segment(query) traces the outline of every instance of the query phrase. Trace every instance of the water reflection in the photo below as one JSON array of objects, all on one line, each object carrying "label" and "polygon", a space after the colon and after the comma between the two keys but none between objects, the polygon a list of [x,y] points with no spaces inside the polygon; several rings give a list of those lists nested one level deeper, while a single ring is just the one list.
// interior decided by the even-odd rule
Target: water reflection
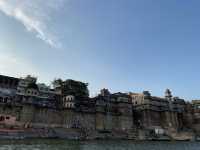
[{"label": "water reflection", "polygon": [[199,150],[200,144],[200,143],[196,142],[142,142],[122,141],[77,141],[57,140],[42,140],[38,139],[36,140],[28,140],[14,141],[10,140],[10,141],[1,140],[0,143],[0,150]]}]

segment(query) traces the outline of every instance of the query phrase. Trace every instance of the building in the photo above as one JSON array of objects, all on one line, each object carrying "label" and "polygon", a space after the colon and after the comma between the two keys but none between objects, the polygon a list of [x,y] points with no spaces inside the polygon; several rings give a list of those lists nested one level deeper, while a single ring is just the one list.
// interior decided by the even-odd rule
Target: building
[{"label": "building", "polygon": [[172,131],[172,134],[182,131],[186,131],[195,132],[196,135],[200,136],[200,100],[194,100],[191,102],[185,102],[185,100],[178,97],[174,97],[169,89],[166,90],[163,97],[152,96],[148,90],[141,93],[124,93],[120,92],[116,93],[112,93],[107,89],[102,89],[97,97],[90,98],[89,95],[88,84],[82,82],[69,79],[64,81],[59,79],[53,81],[53,88],[43,83],[37,83],[37,78],[30,76],[23,78],[16,78],[5,76],[0,76],[0,128],[7,126],[10,127],[25,128],[29,127],[40,128],[45,128],[49,129],[54,128],[65,129],[68,131],[75,131],[80,133],[80,135],[86,138],[90,137],[103,138],[115,138],[132,139],[137,137],[141,131],[145,133],[152,133],[153,130],[156,135],[163,135]]},{"label": "building", "polygon": [[17,78],[6,76],[0,75],[0,87],[3,89],[16,89],[19,81],[19,79]]},{"label": "building", "polygon": [[158,128],[166,129],[173,128],[177,130],[183,127],[183,124],[182,119],[185,106],[185,104],[184,100],[177,97],[173,97],[169,89],[168,88],[165,92],[165,96],[164,98],[153,96],[152,97],[149,91],[145,91],[142,93],[129,93],[129,94],[132,98],[132,102],[134,109],[136,118],[135,122],[139,128],[150,129],[154,130]]},{"label": "building", "polygon": [[11,77],[0,75],[0,103],[9,103],[14,101],[17,89],[17,86],[19,82],[19,79],[12,77]]},{"label": "building", "polygon": [[94,98],[96,102],[96,129],[102,132],[122,131],[128,131],[132,129],[133,129],[133,113],[131,100],[130,96],[124,93],[116,93],[112,94],[107,90],[109,89],[102,89],[100,94],[96,97]]}]

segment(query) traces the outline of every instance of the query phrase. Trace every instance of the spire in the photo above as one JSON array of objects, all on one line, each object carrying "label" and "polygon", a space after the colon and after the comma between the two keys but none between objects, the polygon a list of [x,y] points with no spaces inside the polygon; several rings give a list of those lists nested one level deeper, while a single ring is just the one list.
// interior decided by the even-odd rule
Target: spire
[{"label": "spire", "polygon": [[166,89],[165,94],[165,98],[167,99],[171,99],[172,98],[172,94],[170,90],[171,89]]},{"label": "spire", "polygon": [[104,96],[109,96],[110,94],[109,90],[104,88],[104,90],[103,88],[100,92],[101,94],[99,95]]}]

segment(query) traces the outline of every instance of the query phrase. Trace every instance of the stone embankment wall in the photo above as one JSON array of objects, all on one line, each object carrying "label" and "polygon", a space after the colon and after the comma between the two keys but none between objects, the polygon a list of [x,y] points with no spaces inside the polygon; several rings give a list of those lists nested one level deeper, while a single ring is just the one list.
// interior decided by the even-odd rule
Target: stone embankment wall
[{"label": "stone embankment wall", "polygon": [[71,109],[67,109],[59,110],[46,108],[42,107],[38,107],[31,105],[24,105],[21,111],[21,116],[19,122],[33,126],[40,125],[46,127],[54,127],[73,128],[79,128],[83,129],[94,130],[95,128],[95,114],[87,113],[83,113],[77,112]]},{"label": "stone embankment wall", "polygon": [[[53,138],[57,137],[62,138],[69,138],[70,136],[75,139],[93,139],[100,138],[98,139],[110,138],[131,139],[141,139],[139,137],[144,137],[142,139],[151,139],[148,133],[146,136],[141,136],[139,132],[135,129],[135,125],[133,121],[133,112],[127,112],[126,107],[121,107],[120,111],[120,115],[116,115],[103,113],[85,113],[77,112],[72,109],[64,109],[60,110],[52,109],[41,107],[37,107],[33,105],[23,105],[17,106],[7,105],[3,104],[5,105],[0,105],[0,115],[9,116],[14,116],[16,119],[15,123],[11,124],[5,124],[0,121],[0,127],[9,129],[14,128],[22,129],[25,131],[13,132],[0,132],[0,137],[10,136],[11,137],[15,136],[19,138],[34,137],[46,137]],[[168,136],[179,140],[182,139],[189,139],[188,137],[183,135],[190,135],[190,137],[194,136],[193,134],[189,134],[189,132],[184,132],[176,133],[178,128],[180,124],[180,117],[184,117],[183,122],[184,126],[190,127],[191,131],[194,130],[199,136],[200,130],[199,115],[197,111],[195,116],[192,112],[188,112],[181,116],[177,113],[171,113],[169,112],[161,113],[150,111],[146,111],[143,115],[144,122],[147,125],[153,126],[158,125],[166,129],[172,127],[173,131],[169,132]],[[143,132],[147,133],[146,129],[144,127]],[[159,136],[153,138],[159,140]],[[168,139],[168,137],[162,137],[162,139]],[[106,132],[103,131],[110,131]]]}]

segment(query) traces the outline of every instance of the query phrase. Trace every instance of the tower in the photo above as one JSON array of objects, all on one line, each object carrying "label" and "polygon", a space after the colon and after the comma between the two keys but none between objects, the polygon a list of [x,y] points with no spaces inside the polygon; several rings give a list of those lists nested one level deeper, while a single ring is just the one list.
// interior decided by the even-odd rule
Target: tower
[{"label": "tower", "polygon": [[167,100],[171,100],[172,98],[172,94],[170,90],[171,89],[166,89],[165,93],[165,97]]}]

